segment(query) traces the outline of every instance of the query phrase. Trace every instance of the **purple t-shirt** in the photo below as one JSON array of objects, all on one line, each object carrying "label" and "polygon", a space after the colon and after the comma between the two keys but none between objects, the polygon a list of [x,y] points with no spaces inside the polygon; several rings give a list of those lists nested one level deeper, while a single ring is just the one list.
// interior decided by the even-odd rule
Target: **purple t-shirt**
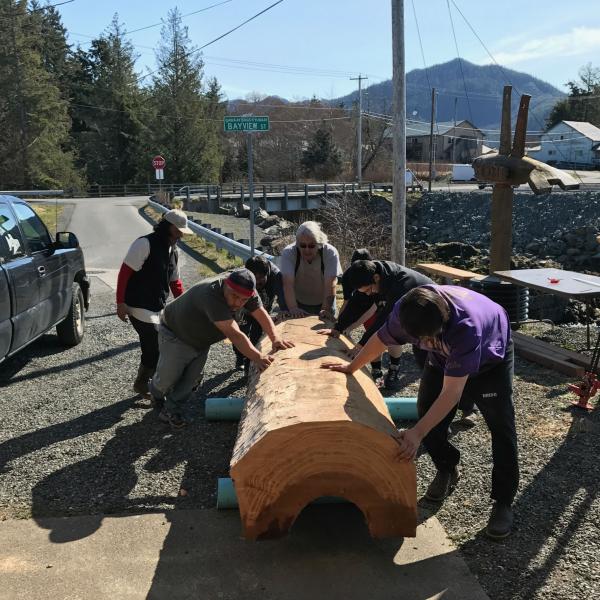
[{"label": "purple t-shirt", "polygon": [[448,304],[450,311],[449,320],[440,335],[436,337],[433,344],[427,344],[423,341],[408,335],[404,330],[399,318],[399,307],[403,300],[399,300],[385,323],[377,332],[379,339],[388,346],[410,343],[430,352],[430,359],[449,376],[460,377],[477,373],[483,366],[501,361],[504,357],[510,338],[510,324],[506,311],[499,305],[483,295],[463,287],[444,285],[424,285],[441,296]]}]

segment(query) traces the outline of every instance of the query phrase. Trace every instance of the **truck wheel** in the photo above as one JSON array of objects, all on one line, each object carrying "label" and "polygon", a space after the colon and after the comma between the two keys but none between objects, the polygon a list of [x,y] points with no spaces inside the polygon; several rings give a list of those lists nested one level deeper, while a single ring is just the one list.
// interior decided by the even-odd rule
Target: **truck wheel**
[{"label": "truck wheel", "polygon": [[83,293],[78,283],[74,282],[72,286],[72,297],[71,306],[65,319],[56,326],[57,335],[62,343],[69,346],[76,346],[82,341],[85,327],[84,312],[84,300]]}]

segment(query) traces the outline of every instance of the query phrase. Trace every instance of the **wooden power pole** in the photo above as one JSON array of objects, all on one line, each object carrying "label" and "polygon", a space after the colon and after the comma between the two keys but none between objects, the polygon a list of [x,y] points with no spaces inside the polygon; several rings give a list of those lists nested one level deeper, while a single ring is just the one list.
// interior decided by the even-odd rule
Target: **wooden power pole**
[{"label": "wooden power pole", "polygon": [[405,264],[406,197],[406,108],[405,75],[404,22],[404,0],[392,0],[392,32],[393,54],[393,193],[392,216],[392,237],[391,260],[400,264]]},{"label": "wooden power pole", "polygon": [[429,148],[429,175],[428,190],[430,193],[432,188],[433,172],[434,146],[434,139],[433,132],[434,128],[435,112],[435,95],[436,93],[435,88],[432,88],[431,109],[430,133]]}]

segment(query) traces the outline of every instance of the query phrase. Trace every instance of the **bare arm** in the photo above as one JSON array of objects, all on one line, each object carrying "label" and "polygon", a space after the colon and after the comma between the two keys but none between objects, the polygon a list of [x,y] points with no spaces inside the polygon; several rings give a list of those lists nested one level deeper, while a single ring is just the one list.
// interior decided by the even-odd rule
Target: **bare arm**
[{"label": "bare arm", "polygon": [[339,363],[339,362],[324,363],[322,367],[341,372],[351,374],[360,369],[381,355],[386,349],[386,345],[381,341],[377,335],[373,335],[369,340],[365,346],[360,351],[354,359],[348,364]]},{"label": "bare arm", "polygon": [[335,297],[336,293],[336,289],[337,277],[325,277],[323,287],[323,296],[321,310],[330,313]]},{"label": "bare arm", "polygon": [[293,343],[282,339],[278,337],[274,324],[270,316],[264,308],[265,307],[261,307],[250,313],[253,318],[258,322],[264,332],[270,338],[274,350],[293,347]]},{"label": "bare arm", "polygon": [[270,356],[261,354],[250,341],[248,337],[240,330],[236,321],[232,319],[225,321],[215,321],[214,324],[235,346],[242,354],[256,364],[259,370],[264,370],[270,365],[273,359]]},{"label": "bare arm", "polygon": [[399,439],[401,450],[401,457],[405,459],[412,459],[416,454],[422,439],[437,425],[438,425],[459,401],[462,395],[468,376],[458,377],[453,377],[445,375],[444,377],[442,390],[437,398],[422,418],[411,428],[399,433]]}]

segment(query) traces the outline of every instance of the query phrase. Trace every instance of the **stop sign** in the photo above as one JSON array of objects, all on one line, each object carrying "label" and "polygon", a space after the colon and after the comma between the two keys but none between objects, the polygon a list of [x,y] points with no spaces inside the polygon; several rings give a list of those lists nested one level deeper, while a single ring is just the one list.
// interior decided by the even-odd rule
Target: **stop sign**
[{"label": "stop sign", "polygon": [[152,165],[154,169],[164,169],[166,161],[165,160],[162,156],[158,155],[159,156],[155,156],[152,160]]}]

